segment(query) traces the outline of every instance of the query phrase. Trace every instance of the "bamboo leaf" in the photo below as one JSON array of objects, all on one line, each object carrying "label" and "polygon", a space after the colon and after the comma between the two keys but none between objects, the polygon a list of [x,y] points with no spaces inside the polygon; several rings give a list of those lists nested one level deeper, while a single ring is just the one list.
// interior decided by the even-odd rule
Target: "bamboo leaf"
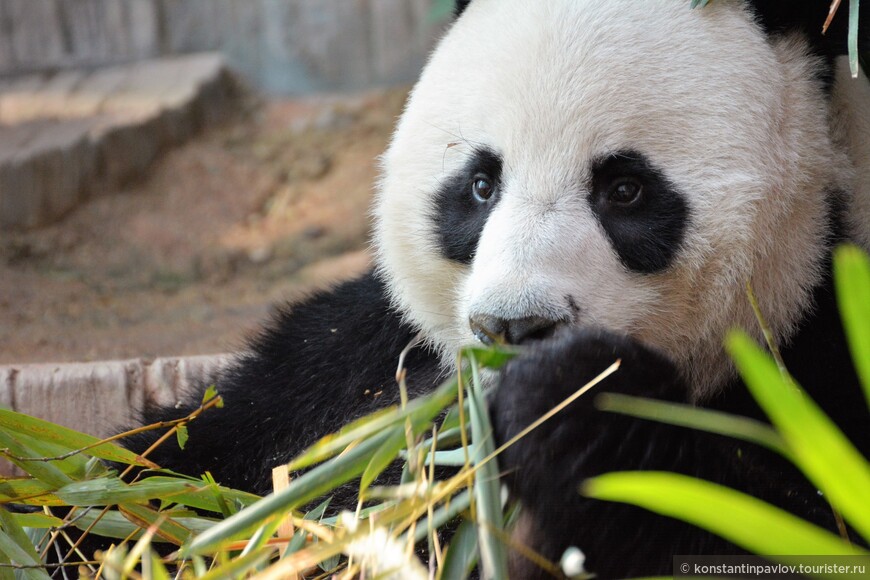
[{"label": "bamboo leaf", "polygon": [[31,478],[0,478],[0,504],[13,503],[41,506],[58,506],[65,504],[53,494],[55,487],[43,481]]},{"label": "bamboo leaf", "polygon": [[171,576],[158,555],[152,552],[147,560],[143,562],[143,577],[152,580],[170,580]]},{"label": "bamboo leaf", "polygon": [[407,419],[411,419],[412,423],[418,424],[430,421],[454,400],[457,393],[456,379],[443,384],[429,396],[412,401],[403,409],[392,407],[350,423],[336,434],[325,437],[289,464],[288,469],[295,471],[325,460],[339,453],[352,443],[371,437],[394,425],[403,423]]},{"label": "bamboo leaf", "polygon": [[269,558],[274,552],[274,548],[266,547],[252,552],[231,560],[225,564],[215,567],[206,574],[199,576],[200,580],[215,580],[241,577],[247,573],[255,571],[257,567],[264,563],[268,562]]},{"label": "bamboo leaf", "polygon": [[487,347],[481,346],[468,346],[463,349],[465,357],[473,358],[476,365],[480,368],[487,368],[497,370],[501,368],[510,360],[515,357],[521,352],[518,348],[507,345],[496,345]]},{"label": "bamboo leaf", "polygon": [[401,449],[406,446],[406,441],[404,429],[400,425],[391,428],[392,436],[385,441],[375,452],[369,462],[361,478],[360,487],[361,495],[371,484],[397,457]]},{"label": "bamboo leaf", "polygon": [[606,474],[586,481],[581,488],[582,494],[595,499],[634,504],[655,512],[682,520],[706,529],[751,552],[772,557],[787,555],[855,555],[868,554],[832,534],[780,509],[748,495],[720,485],[678,474],[661,472],[620,472]]},{"label": "bamboo leaf", "polygon": [[17,457],[7,456],[7,459],[35,478],[53,488],[61,487],[71,482],[71,478],[52,463],[37,461],[25,461],[16,458],[29,458],[38,456],[36,452],[11,434],[0,429],[0,447],[8,449],[10,453]]},{"label": "bamboo leaf", "polygon": [[[442,526],[455,519],[459,514],[468,510],[471,502],[471,494],[466,490],[449,499],[449,502],[434,511],[431,522],[429,520],[428,516],[418,522],[415,530],[413,543],[416,544],[424,540],[431,531],[437,529]],[[407,542],[407,537],[403,536],[401,542]]]},{"label": "bamboo leaf", "polygon": [[867,402],[870,407],[870,258],[858,247],[851,245],[845,245],[837,248],[834,252],[833,270],[838,303],[844,328],[847,335],[853,361],[862,384]]},{"label": "bamboo leaf", "polygon": [[[233,502],[243,506],[251,505],[262,498],[251,493],[235,490],[220,486],[213,482],[204,482],[200,480],[189,480],[189,486],[185,491],[170,496],[171,502],[200,510],[223,514],[227,501]],[[155,476],[147,478],[147,481],[156,483],[175,484],[180,480],[174,477]],[[226,517],[232,514],[226,513]]]},{"label": "bamboo leaf", "polygon": [[179,448],[183,450],[189,438],[188,428],[184,425],[178,425],[176,428],[176,437]]},{"label": "bamboo leaf", "polygon": [[[71,451],[84,448],[99,443],[100,439],[56,424],[23,414],[0,408],[0,428],[6,431],[24,434],[41,441],[50,442],[55,444],[65,451]],[[140,457],[134,453],[113,443],[103,443],[87,450],[88,455],[109,461],[148,467],[157,467],[154,463]]]},{"label": "bamboo leaf", "polygon": [[260,525],[262,521],[276,514],[283,513],[309,502],[360,475],[365,469],[376,450],[393,434],[389,431],[383,431],[371,437],[337,457],[312,469],[292,481],[288,487],[267,497],[232,516],[194,539],[183,551],[184,555],[204,554],[226,542],[234,535],[251,531]]},{"label": "bamboo leaf", "polygon": [[13,516],[19,526],[23,528],[31,528],[44,529],[61,526],[64,522],[59,518],[42,513],[13,513]]},{"label": "bamboo leaf", "polygon": [[785,440],[798,467],[826,496],[828,500],[864,538],[870,538],[870,520],[867,509],[870,504],[870,465],[813,401],[790,380],[782,375],[776,365],[744,332],[732,332],[726,342],[726,346],[752,394]]},{"label": "bamboo leaf", "polygon": [[759,421],[704,408],[695,407],[690,405],[665,402],[615,393],[604,393],[595,398],[595,404],[601,410],[620,413],[631,416],[728,436],[761,445],[790,459],[791,454],[783,438],[771,427]]},{"label": "bamboo leaf", "polygon": [[147,528],[154,526],[155,533],[160,537],[176,545],[180,546],[191,537],[192,531],[185,527],[164,513],[159,512],[144,505],[132,503],[118,505],[120,513],[126,518],[141,528]]},{"label": "bamboo leaf", "polygon": [[70,505],[79,506],[112,505],[125,503],[146,501],[154,499],[163,499],[195,489],[195,484],[186,480],[173,480],[169,478],[159,481],[154,481],[150,478],[130,485],[126,484],[116,477],[108,477],[68,484],[57,491],[56,495]]},{"label": "bamboo leaf", "polygon": [[[0,507],[0,526],[2,530],[0,534],[0,552],[4,553],[11,563],[26,566],[36,566],[40,564],[40,560],[35,548],[28,536],[10,512]],[[44,569],[34,568],[21,570],[21,575],[26,578],[36,580],[44,580],[50,578]]]},{"label": "bamboo leaf", "polygon": [[11,567],[6,567],[12,564],[9,558],[4,551],[0,547],[0,564],[3,564],[5,566],[0,566],[0,580],[15,580],[15,576],[14,571]]},{"label": "bamboo leaf", "polygon": [[859,57],[858,46],[859,20],[859,0],[850,0],[849,9],[848,47],[850,70],[853,78],[858,77],[858,61]]},{"label": "bamboo leaf", "polygon": [[[501,492],[497,462],[494,458],[478,468],[475,473],[474,486],[474,493],[477,504],[477,524],[482,575],[483,579],[496,579],[507,578],[507,553],[497,534],[505,528],[501,506]],[[469,392],[469,404],[472,438],[474,442],[473,462],[476,464],[493,454],[495,450],[493,432],[480,382],[474,353],[465,351],[471,362],[472,380]]]},{"label": "bamboo leaf", "polygon": [[446,553],[441,576],[441,580],[466,580],[478,559],[478,537],[475,527],[472,522],[464,520],[452,538]]},{"label": "bamboo leaf", "polygon": [[[100,511],[99,509],[92,509],[75,520],[75,525],[78,529],[85,530],[91,528],[91,533],[107,538],[122,539],[130,538],[138,541],[144,531],[116,510],[109,511],[94,523]],[[201,533],[209,529],[216,524],[217,520],[200,517],[174,517],[173,519],[181,525],[195,534]],[[155,542],[167,542],[162,537],[153,538]],[[234,540],[243,538],[234,537]]]}]

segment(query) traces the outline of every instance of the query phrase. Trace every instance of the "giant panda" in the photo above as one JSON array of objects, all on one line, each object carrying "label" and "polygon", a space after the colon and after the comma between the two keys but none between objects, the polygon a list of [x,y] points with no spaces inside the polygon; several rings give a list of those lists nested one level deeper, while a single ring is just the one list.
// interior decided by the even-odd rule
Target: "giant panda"
[{"label": "giant panda", "polygon": [[[703,9],[690,9],[688,0],[475,0],[457,2],[455,21],[439,43],[408,100],[383,161],[373,209],[375,270],[278,311],[216,382],[226,405],[193,421],[185,449],[164,444],[150,457],[162,466],[195,475],[208,470],[224,485],[268,493],[271,470],[340,425],[398,400],[394,377],[400,353],[418,334],[424,341],[405,359],[411,395],[427,393],[450,373],[461,345],[501,341],[520,346],[522,354],[487,381],[495,438],[505,442],[619,357],[623,366],[596,389],[640,395],[761,417],[722,348],[726,331],[737,326],[761,337],[744,288],[749,280],[789,370],[866,455],[870,441],[867,410],[842,336],[830,276],[831,248],[840,241],[870,242],[870,86],[865,76],[852,80],[841,57],[846,51],[845,3],[826,36],[819,32],[830,2],[716,0]],[[510,493],[524,505],[515,535],[551,561],[572,545],[586,553],[588,569],[603,578],[670,573],[673,554],[727,554],[740,549],[704,531],[635,507],[583,498],[577,488],[586,478],[615,470],[668,470],[697,476],[742,490],[831,530],[836,524],[823,496],[786,462],[758,447],[690,430],[597,411],[593,397],[583,397],[499,457]],[[155,409],[144,421],[181,417],[198,404],[200,392],[179,408]],[[512,560],[512,578],[534,578],[544,573],[518,556]],[[140,451],[154,440],[144,434],[128,444]]]}]

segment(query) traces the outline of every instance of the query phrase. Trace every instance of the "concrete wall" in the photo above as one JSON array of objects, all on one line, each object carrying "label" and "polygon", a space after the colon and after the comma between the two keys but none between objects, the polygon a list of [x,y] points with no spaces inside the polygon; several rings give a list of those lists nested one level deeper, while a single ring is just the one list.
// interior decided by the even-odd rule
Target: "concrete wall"
[{"label": "concrete wall", "polygon": [[0,0],[0,76],[75,67],[94,67],[171,54],[204,51],[221,51],[233,69],[241,73],[250,84],[272,94],[288,94],[327,90],[357,89],[380,84],[413,80],[446,21],[432,18],[432,8],[438,0]]}]

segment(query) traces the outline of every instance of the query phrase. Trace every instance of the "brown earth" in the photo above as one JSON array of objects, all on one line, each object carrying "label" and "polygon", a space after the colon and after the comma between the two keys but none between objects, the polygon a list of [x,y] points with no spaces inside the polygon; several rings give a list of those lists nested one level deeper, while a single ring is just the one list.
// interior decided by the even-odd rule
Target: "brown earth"
[{"label": "brown earth", "polygon": [[23,233],[0,232],[0,363],[54,362],[216,353],[238,349],[246,332],[256,327],[274,302],[296,299],[315,289],[355,275],[367,269],[368,211],[377,162],[407,93],[404,89],[350,97],[322,97],[307,100],[267,102],[163,156],[144,179],[82,205],[58,224]]}]

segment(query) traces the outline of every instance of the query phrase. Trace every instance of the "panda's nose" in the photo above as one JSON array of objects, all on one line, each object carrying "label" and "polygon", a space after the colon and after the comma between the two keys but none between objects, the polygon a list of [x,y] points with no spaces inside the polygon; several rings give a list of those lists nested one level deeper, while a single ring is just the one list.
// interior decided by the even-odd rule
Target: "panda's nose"
[{"label": "panda's nose", "polygon": [[470,327],[476,338],[486,345],[497,343],[517,345],[528,341],[544,339],[553,334],[561,321],[539,316],[533,316],[515,319],[506,319],[488,315],[474,315],[469,318]]}]

